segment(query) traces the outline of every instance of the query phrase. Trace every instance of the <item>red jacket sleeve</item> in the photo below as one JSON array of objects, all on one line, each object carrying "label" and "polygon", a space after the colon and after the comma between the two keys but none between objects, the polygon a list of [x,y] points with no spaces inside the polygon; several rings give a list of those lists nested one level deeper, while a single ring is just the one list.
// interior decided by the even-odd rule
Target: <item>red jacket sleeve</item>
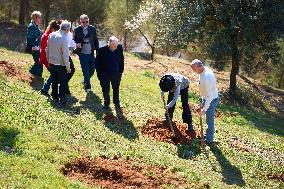
[{"label": "red jacket sleeve", "polygon": [[44,64],[47,68],[48,66],[48,62],[46,56],[46,50],[48,38],[49,35],[46,33],[45,32],[41,39],[40,52],[40,64]]}]

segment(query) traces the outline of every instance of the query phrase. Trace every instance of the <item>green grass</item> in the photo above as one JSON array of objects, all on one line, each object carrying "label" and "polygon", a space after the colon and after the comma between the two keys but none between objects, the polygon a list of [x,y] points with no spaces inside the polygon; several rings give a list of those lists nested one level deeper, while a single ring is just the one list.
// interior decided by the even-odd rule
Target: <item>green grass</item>
[{"label": "green grass", "polygon": [[[98,81],[95,76],[92,80],[93,95],[86,96],[81,83],[83,77],[77,58],[74,58],[76,70],[75,74],[71,81],[70,86],[72,92],[75,97],[68,99],[70,105],[63,109],[48,101],[46,97],[41,96],[38,91],[32,89],[28,83],[23,83],[5,76],[0,76],[0,188],[91,188],[91,187],[64,177],[60,170],[65,163],[81,155],[78,151],[78,147],[86,149],[92,158],[102,155],[112,157],[119,154],[124,158],[129,158],[135,162],[143,162],[150,165],[161,165],[166,167],[177,174],[185,177],[189,188],[204,188],[208,185],[212,188],[282,188],[284,184],[276,180],[269,180],[266,175],[273,173],[284,173],[284,161],[283,157],[284,151],[284,120],[273,118],[261,112],[257,112],[241,107],[222,104],[220,108],[224,117],[216,119],[216,139],[222,141],[218,147],[213,147],[206,153],[200,153],[199,145],[196,140],[191,146],[183,145],[175,145],[158,142],[142,136],[140,131],[147,120],[153,117],[163,118],[163,105],[159,97],[160,93],[158,85],[159,79],[149,70],[128,71],[127,65],[131,64],[132,59],[138,60],[132,55],[127,54],[126,58],[127,62],[121,85],[121,99],[126,110],[126,122],[114,124],[104,122],[102,118],[102,96]],[[19,61],[26,61],[32,63],[32,56],[2,49],[0,60]],[[231,146],[231,139],[237,139],[254,150],[248,152]],[[180,102],[178,102],[174,118],[181,120]],[[190,102],[197,102],[198,98],[196,90],[190,94]],[[27,71],[30,64],[21,64],[22,70]],[[238,116],[230,116],[229,112],[239,112]],[[189,158],[190,149],[193,153],[193,159]],[[194,116],[194,122],[197,123],[198,119]],[[7,149],[11,150],[11,153],[6,153]],[[47,78],[47,71],[43,74]]]}]

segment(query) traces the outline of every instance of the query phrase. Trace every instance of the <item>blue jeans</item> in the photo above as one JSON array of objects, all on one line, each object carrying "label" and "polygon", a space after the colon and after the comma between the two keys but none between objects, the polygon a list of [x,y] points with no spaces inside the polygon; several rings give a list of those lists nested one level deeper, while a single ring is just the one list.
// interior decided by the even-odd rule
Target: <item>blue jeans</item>
[{"label": "blue jeans", "polygon": [[93,54],[84,54],[80,53],[79,56],[80,63],[84,78],[84,81],[85,89],[91,89],[90,78],[94,75],[95,67],[95,58]]},{"label": "blue jeans", "polygon": [[43,90],[47,92],[48,92],[52,83],[52,79],[51,74],[45,82],[42,89]]},{"label": "blue jeans", "polygon": [[[51,74],[49,77],[45,82],[42,89],[43,90],[47,92],[48,92],[52,83],[52,79]],[[68,83],[74,74],[75,70],[74,64],[70,56],[69,58],[71,73],[68,73]],[[67,89],[68,91],[69,87],[67,84]],[[50,68],[48,71],[50,72]]]},{"label": "blue jeans", "polygon": [[39,50],[37,51],[32,51],[33,61],[34,59],[34,65],[29,69],[31,70],[29,70],[31,74],[35,76],[42,77],[43,69],[43,64],[42,66],[39,62],[40,52]]},{"label": "blue jeans", "polygon": [[219,97],[214,99],[211,102],[209,107],[206,112],[206,121],[207,125],[206,136],[206,142],[210,143],[213,142],[214,134],[214,129],[215,131],[214,124],[214,118],[215,110],[217,106],[219,103]]}]

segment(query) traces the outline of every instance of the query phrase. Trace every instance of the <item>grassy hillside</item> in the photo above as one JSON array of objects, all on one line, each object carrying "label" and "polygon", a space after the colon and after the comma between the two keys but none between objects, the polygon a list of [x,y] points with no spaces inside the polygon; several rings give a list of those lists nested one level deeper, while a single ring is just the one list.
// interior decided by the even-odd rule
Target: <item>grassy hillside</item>
[{"label": "grassy hillside", "polygon": [[[205,153],[200,152],[198,141],[194,141],[192,145],[175,145],[156,141],[143,136],[140,131],[148,119],[155,118],[163,118],[163,105],[159,97],[158,83],[160,74],[172,68],[159,69],[149,62],[140,60],[130,54],[126,54],[126,70],[121,83],[121,100],[125,107],[125,119],[114,124],[103,120],[102,101],[102,95],[97,78],[92,78],[92,86],[94,93],[86,96],[82,84],[83,77],[77,58],[74,57],[76,72],[71,81],[70,87],[73,95],[68,98],[69,106],[61,107],[51,102],[48,98],[41,95],[38,90],[41,83],[32,79],[26,72],[32,63],[31,55],[0,49],[0,158],[0,188],[99,188],[99,186],[91,186],[76,180],[72,180],[64,176],[61,170],[64,165],[76,158],[87,155],[94,159],[99,156],[104,156],[111,159],[118,156],[124,159],[129,159],[135,163],[163,167],[170,172],[185,179],[184,188],[283,188],[284,158],[284,119],[272,116],[259,109],[254,110],[246,106],[223,103],[219,106],[220,114],[216,121],[216,139],[222,142]],[[192,81],[190,101],[197,102],[196,82]],[[160,57],[159,62],[168,62],[172,65],[187,63],[179,60]],[[174,119],[181,120],[181,104],[179,100]],[[19,68],[15,75],[11,68],[5,69],[9,64]],[[179,188],[174,185],[164,185],[165,188]],[[194,116],[194,122],[198,125],[198,118]],[[197,80],[191,72],[190,78]],[[219,81],[224,82],[218,73]],[[193,157],[188,153],[193,150]],[[48,77],[46,71],[44,77]]]}]

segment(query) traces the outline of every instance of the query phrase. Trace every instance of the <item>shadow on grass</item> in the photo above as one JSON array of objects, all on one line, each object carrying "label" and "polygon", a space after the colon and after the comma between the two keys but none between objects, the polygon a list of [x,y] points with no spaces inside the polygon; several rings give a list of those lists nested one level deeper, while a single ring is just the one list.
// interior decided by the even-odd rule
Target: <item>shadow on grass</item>
[{"label": "shadow on grass", "polygon": [[104,125],[113,132],[118,134],[121,135],[127,139],[131,140],[139,138],[138,137],[138,132],[136,128],[134,126],[133,122],[129,120],[125,117],[122,111],[120,111],[116,110],[116,116],[113,115],[112,111],[104,112],[101,100],[97,95],[92,92],[87,94],[86,99],[85,101],[81,102],[81,107],[90,111],[94,114],[97,120],[104,120]]},{"label": "shadow on grass", "polygon": [[214,145],[210,146],[210,149],[216,158],[216,159],[219,163],[221,167],[222,171],[223,178],[223,182],[224,182],[229,185],[236,185],[242,187],[246,185],[245,181],[241,172],[236,166],[232,165],[219,148],[218,146],[212,146]]},{"label": "shadow on grass", "polygon": [[81,108],[91,111],[95,116],[97,120],[102,120],[103,118],[103,107],[101,101],[101,100],[96,94],[91,91],[90,93],[87,93],[85,101],[81,101]]},{"label": "shadow on grass", "polygon": [[15,152],[14,146],[15,148],[16,139],[17,135],[21,133],[20,132],[18,129],[5,127],[0,127],[0,150],[1,150],[7,153],[11,153]]},{"label": "shadow on grass", "polygon": [[79,115],[80,113],[80,107],[77,107],[73,105],[77,102],[78,102],[78,100],[75,96],[69,95],[71,96],[66,96],[66,103],[65,105],[61,105],[60,103],[55,101],[50,98],[47,100],[50,102],[51,106],[58,110],[59,111],[61,111],[67,113],[71,115]]},{"label": "shadow on grass", "polygon": [[42,89],[44,83],[44,79],[40,77],[36,77],[32,76],[31,79],[30,86],[31,86],[33,90],[37,91],[41,90],[41,87]]},{"label": "shadow on grass", "polygon": [[258,112],[250,109],[243,108],[239,108],[231,106],[225,105],[221,105],[220,108],[225,114],[226,116],[230,116],[228,115],[226,115],[230,112],[238,112],[240,116],[249,121],[253,123],[254,127],[255,127],[264,132],[279,136],[284,136],[284,118],[276,118],[271,116],[267,114],[262,112]]},{"label": "shadow on grass", "polygon": [[177,154],[179,158],[186,159],[192,159],[196,156],[201,153],[201,148],[199,142],[199,140],[198,139],[194,139],[191,143],[187,144],[180,144],[176,146],[177,148]]}]

